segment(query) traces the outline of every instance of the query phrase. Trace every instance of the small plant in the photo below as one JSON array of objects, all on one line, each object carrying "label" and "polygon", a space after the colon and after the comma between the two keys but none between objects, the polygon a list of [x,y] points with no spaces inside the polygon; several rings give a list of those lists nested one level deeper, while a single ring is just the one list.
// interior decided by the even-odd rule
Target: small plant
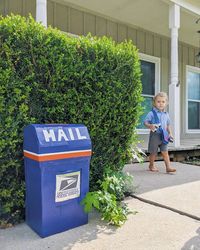
[{"label": "small plant", "polygon": [[144,157],[146,157],[146,156],[145,152],[141,151],[143,150],[138,147],[134,145],[132,145],[131,149],[132,159],[135,160],[140,163],[144,161]]},{"label": "small plant", "polygon": [[186,160],[182,162],[184,163],[193,165],[200,166],[200,156],[190,156],[186,157]]},{"label": "small plant", "polygon": [[101,190],[96,191],[92,192],[88,192],[82,203],[84,207],[85,212],[90,212],[94,208],[101,213],[102,220],[106,220],[110,224],[117,226],[122,226],[127,219],[128,214],[133,213],[122,200],[127,192],[127,186],[131,187],[130,186],[130,182],[132,183],[133,178],[129,175],[122,173],[117,173],[113,175],[105,177],[103,182],[100,185]]}]

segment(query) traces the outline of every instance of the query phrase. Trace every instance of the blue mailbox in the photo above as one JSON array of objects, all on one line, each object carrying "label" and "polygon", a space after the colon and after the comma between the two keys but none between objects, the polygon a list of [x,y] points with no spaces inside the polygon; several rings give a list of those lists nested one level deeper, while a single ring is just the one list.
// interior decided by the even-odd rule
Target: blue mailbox
[{"label": "blue mailbox", "polygon": [[91,155],[91,142],[87,128],[83,125],[67,124],[49,124],[45,125],[39,124],[33,124],[26,127],[24,131],[24,152],[25,170],[26,192],[26,221],[28,225],[42,237],[44,237],[70,229],[88,223],[88,216],[84,211],[84,209],[80,202],[89,190],[89,167]]}]

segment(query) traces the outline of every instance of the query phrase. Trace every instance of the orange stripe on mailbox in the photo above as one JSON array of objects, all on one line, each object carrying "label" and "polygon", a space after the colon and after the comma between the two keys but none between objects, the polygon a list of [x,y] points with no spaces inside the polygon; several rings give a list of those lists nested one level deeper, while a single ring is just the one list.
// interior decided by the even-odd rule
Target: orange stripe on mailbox
[{"label": "orange stripe on mailbox", "polygon": [[91,156],[92,152],[91,150],[72,151],[60,152],[56,153],[38,154],[25,150],[24,151],[24,156],[33,160],[41,162],[46,161],[55,160],[59,160],[63,159],[72,158],[82,157]]}]

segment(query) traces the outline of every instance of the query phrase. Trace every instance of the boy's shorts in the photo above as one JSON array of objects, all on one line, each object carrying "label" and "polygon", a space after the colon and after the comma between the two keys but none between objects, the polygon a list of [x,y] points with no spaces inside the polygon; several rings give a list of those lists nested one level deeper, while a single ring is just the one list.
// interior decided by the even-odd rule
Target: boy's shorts
[{"label": "boy's shorts", "polygon": [[148,147],[148,151],[150,154],[154,153],[152,154],[157,154],[158,150],[159,147],[161,152],[163,151],[167,151],[168,150],[168,146],[162,143],[161,136],[161,134],[153,132],[150,132],[149,141]]}]

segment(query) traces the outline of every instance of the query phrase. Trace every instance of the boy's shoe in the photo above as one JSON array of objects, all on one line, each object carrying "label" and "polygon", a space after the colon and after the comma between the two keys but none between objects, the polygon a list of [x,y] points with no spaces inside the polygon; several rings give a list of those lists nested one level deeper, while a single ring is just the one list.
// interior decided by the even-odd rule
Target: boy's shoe
[{"label": "boy's shoe", "polygon": [[172,173],[176,172],[176,169],[174,168],[170,168],[166,169],[167,174],[168,173]]}]

